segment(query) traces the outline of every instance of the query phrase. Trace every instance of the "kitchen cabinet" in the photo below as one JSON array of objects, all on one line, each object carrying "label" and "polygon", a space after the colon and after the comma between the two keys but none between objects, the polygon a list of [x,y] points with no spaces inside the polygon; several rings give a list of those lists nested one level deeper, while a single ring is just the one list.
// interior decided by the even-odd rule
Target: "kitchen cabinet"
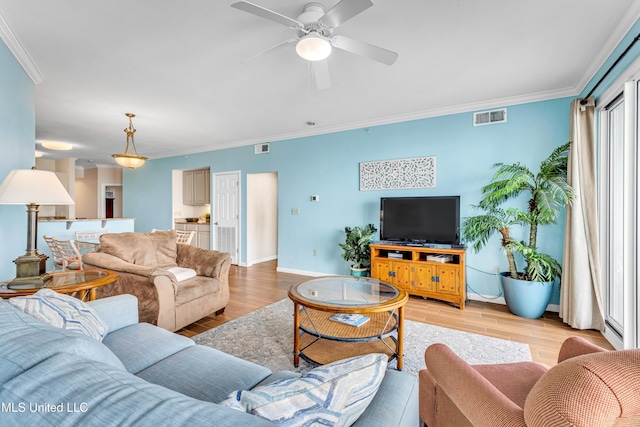
[{"label": "kitchen cabinet", "polygon": [[191,246],[195,246],[200,248],[209,250],[211,246],[210,243],[210,224],[184,223],[175,223],[175,230],[193,231],[197,232],[191,242]]},{"label": "kitchen cabinet", "polygon": [[210,204],[210,169],[200,169],[198,170],[191,170],[183,171],[183,204],[195,206]]}]

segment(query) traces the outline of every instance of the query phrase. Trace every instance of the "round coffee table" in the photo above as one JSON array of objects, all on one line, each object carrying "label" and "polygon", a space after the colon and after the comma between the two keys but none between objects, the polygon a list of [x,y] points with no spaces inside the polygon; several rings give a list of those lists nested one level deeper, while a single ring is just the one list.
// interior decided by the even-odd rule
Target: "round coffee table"
[{"label": "round coffee table", "polygon": [[[344,276],[328,276],[305,281],[291,287],[287,295],[294,303],[294,366],[298,366],[300,357],[310,362],[322,365],[346,358],[371,353],[383,353],[389,355],[389,361],[396,359],[397,369],[402,370],[403,362],[404,307],[408,299],[407,292],[390,284],[366,277]],[[330,318],[337,314],[359,314],[370,319],[360,326],[345,325]]]},{"label": "round coffee table", "polygon": [[6,284],[0,285],[0,297],[5,298],[11,298],[17,296],[23,296],[32,294],[43,288],[52,289],[59,293],[68,294],[75,294],[80,299],[84,301],[96,299],[96,288],[102,286],[115,282],[119,277],[117,273],[111,270],[97,269],[89,269],[87,270],[79,270],[60,272],[46,273],[40,277],[44,280],[42,287],[33,287],[33,285],[27,285],[23,288],[19,289],[14,288],[8,289]]}]

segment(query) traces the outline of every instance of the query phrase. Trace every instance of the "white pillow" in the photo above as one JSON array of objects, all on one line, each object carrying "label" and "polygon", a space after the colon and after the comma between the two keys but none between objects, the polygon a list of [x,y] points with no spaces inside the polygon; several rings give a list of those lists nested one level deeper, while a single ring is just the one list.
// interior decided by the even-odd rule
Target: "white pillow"
[{"label": "white pillow", "polygon": [[375,395],[386,372],[388,356],[383,354],[369,354],[339,361],[316,368],[297,378],[282,380],[250,390],[241,390],[231,393],[228,398],[219,404],[252,414],[286,427],[315,425],[332,426],[350,426],[364,412]]},{"label": "white pillow", "polygon": [[167,271],[171,272],[175,277],[177,282],[180,282],[195,277],[197,274],[195,270],[187,268],[179,267],[171,267],[173,268],[168,268]]},{"label": "white pillow", "polygon": [[9,299],[10,303],[18,308],[22,311],[40,320],[53,326],[72,331],[81,333],[100,341],[105,337],[108,331],[107,325],[89,305],[78,299],[68,295],[58,293],[50,289],[41,289],[33,295],[20,297],[16,297]]}]

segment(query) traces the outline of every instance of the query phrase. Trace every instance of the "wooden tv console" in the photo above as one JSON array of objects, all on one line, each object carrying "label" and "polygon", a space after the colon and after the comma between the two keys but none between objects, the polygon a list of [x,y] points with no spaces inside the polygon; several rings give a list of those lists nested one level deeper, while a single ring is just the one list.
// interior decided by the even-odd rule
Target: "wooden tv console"
[{"label": "wooden tv console", "polygon": [[370,245],[371,253],[371,277],[404,288],[409,294],[436,299],[458,304],[463,311],[466,297],[465,257],[466,249],[456,249],[374,243]]}]

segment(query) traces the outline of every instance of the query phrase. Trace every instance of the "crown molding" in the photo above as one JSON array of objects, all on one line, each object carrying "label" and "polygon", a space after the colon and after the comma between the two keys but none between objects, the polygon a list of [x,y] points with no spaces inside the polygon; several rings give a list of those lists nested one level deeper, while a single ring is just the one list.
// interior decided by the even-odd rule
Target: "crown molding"
[{"label": "crown molding", "polygon": [[636,0],[632,5],[627,14],[625,14],[625,19],[621,21],[616,30],[612,32],[610,36],[604,44],[603,47],[594,58],[590,66],[585,68],[585,72],[575,85],[579,89],[578,93],[584,92],[587,88],[587,86],[596,75],[633,27],[640,18],[640,0]]},{"label": "crown molding", "polygon": [[234,141],[218,145],[214,147],[208,146],[193,147],[185,150],[173,150],[156,156],[150,155],[149,160],[185,155],[195,154],[264,143],[281,141],[365,128],[437,117],[522,104],[544,101],[567,97],[577,96],[580,92],[575,88],[565,88],[558,90],[541,92],[527,95],[503,98],[415,112],[409,114],[390,116],[371,120],[348,123],[334,126],[320,127],[313,129],[282,134],[277,134],[261,137]]},{"label": "crown molding", "polygon": [[44,77],[26,50],[2,15],[0,13],[0,37],[31,79],[36,85],[44,81]]}]

